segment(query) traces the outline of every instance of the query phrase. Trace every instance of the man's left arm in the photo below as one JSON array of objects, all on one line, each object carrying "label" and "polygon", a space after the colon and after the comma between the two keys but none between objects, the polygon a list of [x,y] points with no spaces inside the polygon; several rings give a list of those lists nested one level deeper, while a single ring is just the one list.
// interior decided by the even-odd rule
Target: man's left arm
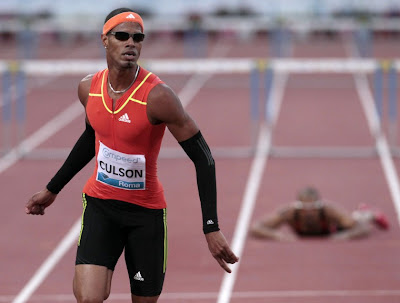
[{"label": "man's left arm", "polygon": [[198,189],[201,205],[203,226],[203,230],[211,253],[223,269],[228,272],[232,272],[226,263],[235,264],[238,260],[238,259],[229,247],[225,238],[221,232],[218,224],[217,207],[216,177],[215,170],[215,162],[208,145],[205,140],[200,131],[199,131],[192,137],[179,143],[182,147],[188,156],[193,162],[195,166],[196,172]]},{"label": "man's left arm", "polygon": [[150,122],[155,123],[165,123],[171,133],[176,139],[193,162],[195,166],[197,182],[202,213],[203,224],[203,228],[210,252],[225,271],[232,272],[226,263],[232,264],[237,262],[238,258],[231,250],[223,234],[219,229],[217,211],[217,200],[215,162],[208,145],[195,122],[184,109],[178,98],[170,88],[164,84],[160,84],[153,88],[148,97],[148,114]]}]

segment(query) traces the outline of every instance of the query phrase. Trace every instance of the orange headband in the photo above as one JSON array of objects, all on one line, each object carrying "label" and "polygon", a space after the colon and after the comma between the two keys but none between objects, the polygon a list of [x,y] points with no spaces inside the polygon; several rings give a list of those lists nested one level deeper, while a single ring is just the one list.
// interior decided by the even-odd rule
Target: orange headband
[{"label": "orange headband", "polygon": [[107,34],[111,29],[120,24],[126,22],[134,22],[138,23],[142,28],[143,33],[144,31],[143,21],[139,14],[132,12],[125,12],[117,15],[111,18],[104,24],[103,29],[103,34]]}]

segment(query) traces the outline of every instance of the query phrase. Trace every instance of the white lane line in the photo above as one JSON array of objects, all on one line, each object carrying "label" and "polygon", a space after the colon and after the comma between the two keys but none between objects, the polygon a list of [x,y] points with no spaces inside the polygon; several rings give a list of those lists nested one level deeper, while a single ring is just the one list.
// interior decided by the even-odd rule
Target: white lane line
[{"label": "white lane line", "polygon": [[355,78],[356,88],[370,129],[376,140],[376,146],[389,189],[395,207],[398,222],[400,223],[400,191],[399,180],[389,146],[386,139],[385,135],[382,130],[381,132],[378,115],[376,111],[373,97],[368,84],[368,80],[365,75],[354,75]]},{"label": "white lane line", "polygon": [[[241,207],[233,236],[232,244],[231,248],[236,255],[241,258],[250,222],[254,208],[261,181],[266,164],[268,155],[271,147],[271,129],[264,123],[262,123],[259,134],[255,156],[252,163],[246,185]],[[270,102],[273,103],[274,113],[272,117],[272,128],[279,114],[279,110],[282,102],[284,89],[287,81],[287,74],[277,74],[272,87]],[[232,266],[232,273],[225,273],[223,279],[220,289],[217,303],[229,303],[240,264],[240,261]]]},{"label": "white lane line", "polygon": [[40,267],[34,274],[30,280],[13,300],[12,303],[22,303],[27,301],[32,294],[38,287],[48,275],[54,267],[70,248],[77,240],[77,236],[79,233],[81,225],[81,221],[79,218],[72,227],[55,249]]},{"label": "white lane line", "polygon": [[[0,159],[0,173],[14,164],[20,159],[22,154],[18,151],[29,152],[76,118],[78,115],[83,113],[82,105],[77,101],[66,110],[54,118],[9,153],[4,157]],[[11,303],[25,303],[36,290],[58,262],[74,243],[74,236],[76,238],[79,233],[80,227],[80,217],[69,232],[60,243],[56,249],[43,263],[25,286],[17,295]],[[185,106],[190,103],[193,98],[201,88],[212,75],[211,73],[202,77],[201,85],[194,85],[191,79],[202,75],[195,75],[191,77],[178,95],[184,92],[184,96],[186,101],[181,103]],[[228,51],[228,48],[217,45],[213,55]],[[185,86],[189,86],[191,89],[187,90]],[[76,111],[79,107],[79,113]]]},{"label": "white lane line", "polygon": [[[233,238],[231,248],[234,253],[240,258],[241,258],[250,220],[253,212],[254,207],[267,159],[268,152],[270,148],[271,138],[271,133],[264,122],[260,130],[256,152],[256,153],[251,166],[250,173],[245,190],[244,196]],[[231,297],[233,288],[241,261],[239,259],[239,262],[231,266],[232,272],[231,274],[225,273],[221,286],[217,303],[222,303],[229,302]]]},{"label": "white lane line", "polygon": [[60,130],[65,127],[80,115],[84,113],[82,105],[77,101],[62,112],[49,121],[34,133],[26,139],[22,141],[19,145],[12,149],[2,157],[0,159],[0,173],[4,172],[7,169],[13,165],[25,155],[23,154],[27,154],[37,147],[43,143]]},{"label": "white lane line", "polygon": [[[354,78],[356,85],[356,89],[360,99],[368,124],[371,133],[374,137],[376,141],[375,143],[379,156],[392,199],[397,215],[397,219],[400,225],[400,184],[399,179],[390,149],[390,148],[385,135],[381,128],[381,124],[367,77],[363,74],[355,74]],[[359,52],[355,44],[347,43],[345,46],[347,53],[351,56],[360,57]]]}]

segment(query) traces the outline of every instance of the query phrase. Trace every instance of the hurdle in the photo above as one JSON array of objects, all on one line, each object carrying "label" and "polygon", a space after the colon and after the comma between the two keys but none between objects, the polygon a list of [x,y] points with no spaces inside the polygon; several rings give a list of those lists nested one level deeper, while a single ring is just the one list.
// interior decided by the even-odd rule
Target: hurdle
[{"label": "hurdle", "polygon": [[398,107],[397,103],[398,95],[397,93],[398,89],[398,72],[399,68],[392,64],[391,63],[388,72],[388,101],[389,107],[388,105],[389,117],[389,140],[391,146],[396,146],[397,142],[396,138],[397,134],[397,130],[398,124],[397,122],[398,118]]},{"label": "hurdle", "polygon": [[[325,74],[330,73],[363,74],[372,76],[372,89],[376,115],[379,122],[379,128],[378,133],[382,133],[384,130],[383,124],[384,120],[384,116],[389,115],[389,128],[392,144],[396,136],[397,128],[397,75],[399,71],[399,62],[395,60],[393,61],[369,59],[362,58],[362,59],[281,59],[270,60],[268,68],[265,71],[268,80],[265,85],[266,90],[272,86],[268,81],[273,81],[274,74],[278,73],[299,74]],[[352,157],[372,157],[377,155],[375,146],[367,147],[339,147],[335,146],[327,147],[303,147],[275,146],[272,141],[271,153],[270,156],[275,157],[310,157],[314,158],[323,157],[336,157],[341,158]],[[267,97],[265,106],[268,110],[273,106]],[[400,154],[394,146],[393,149],[393,156],[399,156]],[[385,87],[388,87],[388,100],[385,99]],[[266,116],[269,121],[271,120],[271,109]],[[383,112],[387,102],[388,113]],[[388,83],[386,84],[386,76],[388,76]],[[266,92],[265,95],[267,96],[271,93]]]},{"label": "hurdle", "polygon": [[[0,62],[0,70],[2,74],[2,81],[3,99],[1,103],[2,111],[3,144],[3,148],[1,149],[1,153],[5,153],[11,150],[14,141],[17,146],[23,139],[25,135],[26,107],[26,87],[25,72],[19,68],[19,61],[11,61],[9,62]],[[15,122],[15,130],[13,126]],[[15,107],[13,106],[15,102]]]},{"label": "hurdle", "polygon": [[[368,58],[352,59],[283,59],[224,58],[210,59],[198,58],[196,59],[178,59],[172,60],[156,59],[139,62],[143,67],[153,72],[164,74],[233,74],[237,73],[248,74],[249,96],[247,102],[251,125],[252,144],[247,147],[238,147],[217,148],[214,153],[219,156],[248,157],[252,155],[254,150],[254,142],[260,123],[267,123],[272,133],[274,129],[273,120],[277,114],[271,99],[277,74],[313,74],[342,73],[353,74],[360,73],[372,76],[373,82],[372,86],[376,111],[380,124],[380,131],[384,130],[382,126],[385,114],[389,116],[391,142],[394,144],[397,131],[397,101],[398,73],[400,69],[400,60],[382,61]],[[18,62],[0,61],[0,68],[3,80],[2,122],[4,135],[3,142],[4,149],[10,148],[10,130],[13,119],[18,126],[18,142],[22,140],[25,132],[27,88],[27,76],[44,75],[50,76],[88,74],[106,68],[104,60],[23,60]],[[332,147],[328,150],[304,148],[295,150],[289,147],[282,147],[272,146],[271,155],[278,157],[291,157],[295,156],[310,157],[331,157],[335,155],[339,157],[364,157],[376,155],[373,149],[356,149]],[[393,146],[393,155],[400,156],[396,146]],[[386,100],[388,113],[384,112]],[[11,110],[15,101],[16,111]],[[64,156],[68,151],[63,151],[60,156]],[[177,153],[171,152],[172,157]],[[388,93],[384,94],[387,87]]]},{"label": "hurdle", "polygon": [[13,96],[12,95],[11,82],[12,84],[11,73],[7,67],[3,67],[2,70],[3,99],[2,102],[2,117],[3,139],[3,145],[2,154],[10,150],[12,145],[10,136],[11,134],[11,124],[12,108],[11,110],[12,100]]},{"label": "hurdle", "polygon": [[[104,60],[21,60],[13,69],[6,63],[3,73],[3,78],[10,82],[8,75],[12,72],[13,75],[12,82],[4,86],[3,96],[9,96],[11,92],[20,91],[23,93],[11,97],[7,104],[17,107],[17,115],[13,118],[23,131],[28,113],[26,112],[27,86],[27,77],[31,78],[37,76],[50,76],[54,77],[64,75],[80,75],[84,76],[106,68]],[[146,60],[139,62],[141,66],[157,74],[179,75],[196,74],[240,74],[249,75],[248,81],[249,93],[249,97],[243,100],[245,105],[249,110],[250,120],[253,126],[251,131],[254,132],[255,127],[259,122],[258,108],[253,107],[253,113],[251,113],[251,102],[255,104],[260,102],[259,97],[251,90],[260,90],[261,83],[254,84],[257,82],[256,77],[251,77],[252,72],[259,78],[260,72],[259,61],[252,59],[238,59],[208,59]],[[39,159],[54,159],[65,158],[71,150],[67,148],[49,149],[42,148],[36,149],[28,154],[23,154],[24,150],[20,149],[21,157]],[[230,146],[216,148],[214,153],[217,157],[221,155],[225,157],[248,157],[252,154],[253,146]],[[160,156],[165,157],[179,157],[184,156],[184,153],[178,152],[177,149],[169,150],[165,148]],[[2,121],[6,124],[11,118],[11,114],[7,111],[7,119]],[[19,138],[25,133],[21,130]],[[251,132],[248,136],[254,136]]]}]

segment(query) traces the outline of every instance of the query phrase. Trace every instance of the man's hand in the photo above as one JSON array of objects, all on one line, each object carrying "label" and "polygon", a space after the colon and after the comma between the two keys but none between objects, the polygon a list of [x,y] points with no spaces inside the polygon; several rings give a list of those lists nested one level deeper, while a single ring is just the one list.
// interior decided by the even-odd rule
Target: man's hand
[{"label": "man's hand", "polygon": [[29,200],[25,207],[25,211],[27,214],[38,215],[44,215],[45,211],[45,209],[53,203],[57,196],[56,194],[52,193],[46,189],[43,190],[34,194]]},{"label": "man's hand", "polygon": [[224,236],[219,230],[215,232],[211,232],[206,234],[206,238],[210,252],[220,265],[226,272],[231,273],[231,269],[227,265],[227,263],[232,264],[236,263],[239,259],[231,250]]}]

